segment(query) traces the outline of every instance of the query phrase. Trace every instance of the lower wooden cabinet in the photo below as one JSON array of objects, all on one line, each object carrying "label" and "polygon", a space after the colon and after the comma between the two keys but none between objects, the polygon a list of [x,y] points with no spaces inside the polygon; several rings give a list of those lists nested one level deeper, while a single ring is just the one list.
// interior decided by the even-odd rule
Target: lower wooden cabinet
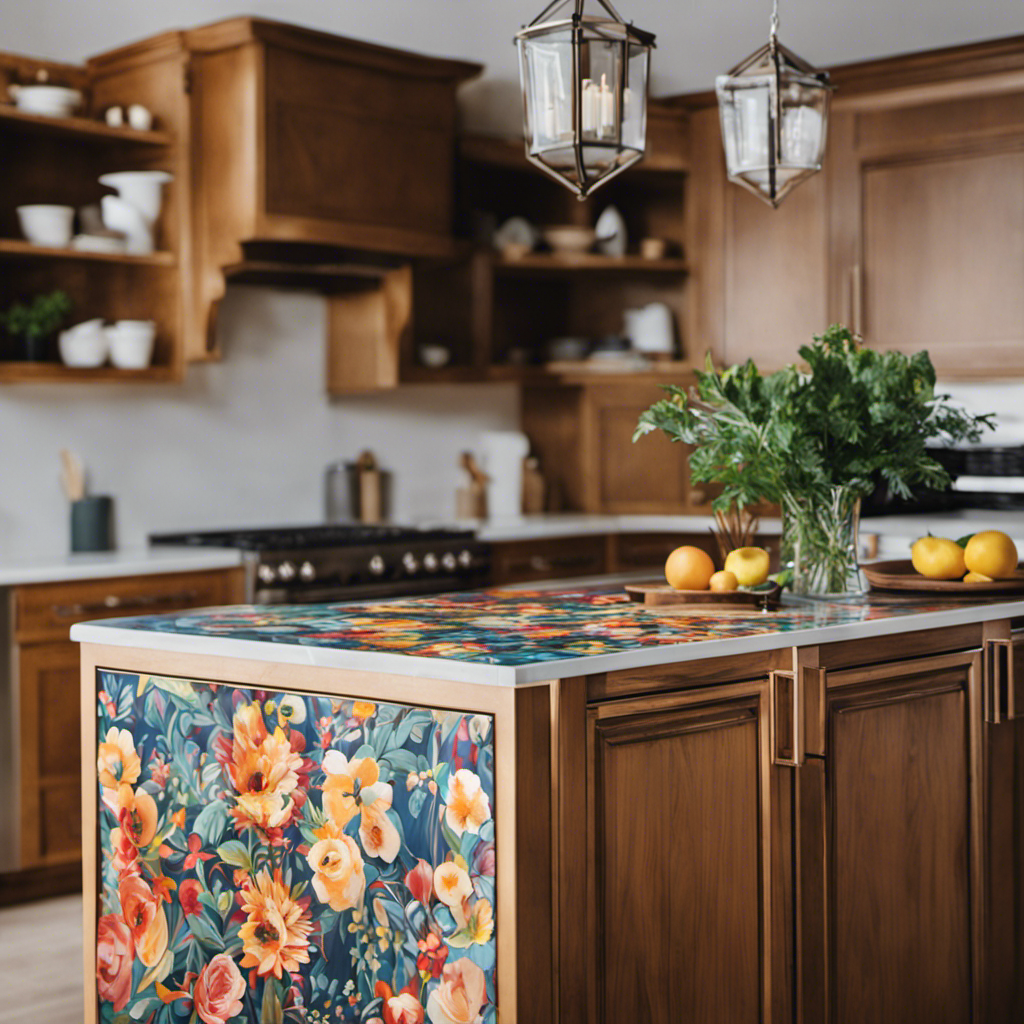
[{"label": "lower wooden cabinet", "polygon": [[957,650],[958,636],[921,633],[896,645],[871,642],[764,653],[744,681],[742,657],[560,682],[555,749],[561,777],[556,802],[557,971],[560,1024],[622,1021],[805,1024],[968,1024],[1021,1024],[1024,1006],[1024,633],[1012,635],[1004,639]]},{"label": "lower wooden cabinet", "polygon": [[241,568],[108,579],[27,585],[11,590],[10,613],[13,624],[13,656],[10,668],[18,694],[18,742],[15,763],[17,813],[13,817],[18,837],[15,847],[19,870],[52,869],[76,863],[81,857],[80,731],[79,684],[79,646],[67,638],[73,622],[122,615],[134,615],[240,602],[245,592]]},{"label": "lower wooden cabinet", "polygon": [[680,695],[599,706],[588,711],[589,755],[593,828],[586,862],[594,927],[587,928],[592,985],[587,987],[589,1021],[644,1021],[653,1024],[686,1024],[710,1021],[755,1024],[770,1017],[773,948],[768,898],[776,865],[771,834],[769,692],[767,679]]}]

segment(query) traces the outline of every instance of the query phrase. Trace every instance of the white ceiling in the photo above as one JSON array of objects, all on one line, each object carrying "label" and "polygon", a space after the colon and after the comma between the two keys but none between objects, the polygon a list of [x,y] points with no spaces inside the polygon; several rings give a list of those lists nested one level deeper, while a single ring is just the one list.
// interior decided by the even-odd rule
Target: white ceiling
[{"label": "white ceiling", "polygon": [[[168,28],[186,27],[244,13],[279,19],[399,47],[475,60],[487,65],[487,78],[469,91],[470,120],[513,125],[519,116],[514,87],[517,74],[512,34],[541,10],[543,0],[258,0],[176,0],[5,0],[0,5],[0,45],[7,50],[73,61]],[[1024,0],[784,0],[780,0],[781,40],[812,63],[827,65],[1024,33]],[[668,94],[712,88],[713,78],[766,41],[771,0],[673,0],[618,0],[619,13],[658,36],[653,75],[653,93]]]}]

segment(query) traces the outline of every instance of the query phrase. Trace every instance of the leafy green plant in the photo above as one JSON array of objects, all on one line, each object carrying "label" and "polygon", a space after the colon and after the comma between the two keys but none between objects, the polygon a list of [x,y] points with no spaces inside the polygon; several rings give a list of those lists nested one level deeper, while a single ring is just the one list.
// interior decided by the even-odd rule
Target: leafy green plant
[{"label": "leafy green plant", "polygon": [[792,365],[764,377],[752,361],[717,372],[709,361],[692,392],[676,386],[666,386],[669,396],[642,413],[633,440],[660,429],[671,439],[696,446],[690,461],[693,482],[716,482],[724,486],[712,507],[723,512],[765,501],[781,504],[788,496],[825,500],[834,487],[848,487],[857,498],[872,492],[879,474],[898,496],[909,497],[915,487],[943,489],[951,482],[945,469],[926,452],[926,442],[978,442],[982,430],[994,427],[991,415],[973,416],[949,402],[949,395],[935,394],[935,372],[927,352],[910,355],[862,348],[847,328],[835,324],[799,352],[808,370]]},{"label": "leafy green plant", "polygon": [[12,305],[6,314],[0,314],[3,324],[11,335],[28,341],[45,339],[57,331],[72,308],[72,304],[65,291],[59,290],[35,296],[29,304],[18,302]]}]

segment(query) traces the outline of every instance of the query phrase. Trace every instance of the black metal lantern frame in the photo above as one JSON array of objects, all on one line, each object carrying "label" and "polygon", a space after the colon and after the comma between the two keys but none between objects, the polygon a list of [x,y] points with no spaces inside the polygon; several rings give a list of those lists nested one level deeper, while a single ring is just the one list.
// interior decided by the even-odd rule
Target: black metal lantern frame
[{"label": "black metal lantern frame", "polygon": [[[625,22],[608,0],[598,0],[604,15],[584,14],[585,0],[554,0],[532,22],[517,34],[523,92],[527,159],[571,189],[582,201],[596,188],[641,160],[646,147],[646,122],[650,51],[655,45],[655,36]],[[571,49],[571,85],[561,96],[547,101],[543,111],[553,116],[554,124],[542,124],[540,95],[553,87],[538,71],[537,48],[554,45]],[[604,75],[597,98],[592,94],[597,85],[586,77],[587,65],[593,62],[592,47],[604,48],[615,67],[614,83],[607,89]],[[571,8],[571,15],[550,19],[559,8]],[[633,80],[633,62],[638,62],[639,83]],[[569,111],[559,110],[558,101],[571,103]],[[595,113],[594,102],[601,108]]]},{"label": "black metal lantern frame", "polygon": [[[797,185],[820,170],[826,141],[829,101],[832,89],[827,73],[818,70],[777,41],[777,11],[773,15],[769,42],[718,79],[716,84],[729,180],[743,187],[774,207]],[[749,122],[750,114],[741,113],[738,99],[756,91],[767,92],[763,115],[767,119],[764,158],[762,162],[742,152],[747,137],[762,126]],[[806,130],[794,140],[786,137],[787,114],[798,116],[817,118],[816,136]]]}]

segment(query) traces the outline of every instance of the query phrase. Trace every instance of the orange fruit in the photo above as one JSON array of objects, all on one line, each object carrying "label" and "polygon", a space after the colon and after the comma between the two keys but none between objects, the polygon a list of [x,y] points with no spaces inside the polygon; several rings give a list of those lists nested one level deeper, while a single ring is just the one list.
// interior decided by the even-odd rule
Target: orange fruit
[{"label": "orange fruit", "polygon": [[995,530],[978,532],[970,538],[964,551],[964,559],[967,570],[996,579],[1004,578],[1013,574],[1018,564],[1018,554],[1013,540],[1003,532]]},{"label": "orange fruit", "polygon": [[721,570],[713,574],[710,579],[710,587],[711,591],[720,592],[728,592],[735,591],[738,587],[738,580],[736,574],[728,570]]},{"label": "orange fruit", "polygon": [[665,569],[666,581],[676,590],[707,590],[712,576],[715,572],[714,563],[708,554],[701,549],[691,546],[683,546],[674,550],[667,559]]}]

